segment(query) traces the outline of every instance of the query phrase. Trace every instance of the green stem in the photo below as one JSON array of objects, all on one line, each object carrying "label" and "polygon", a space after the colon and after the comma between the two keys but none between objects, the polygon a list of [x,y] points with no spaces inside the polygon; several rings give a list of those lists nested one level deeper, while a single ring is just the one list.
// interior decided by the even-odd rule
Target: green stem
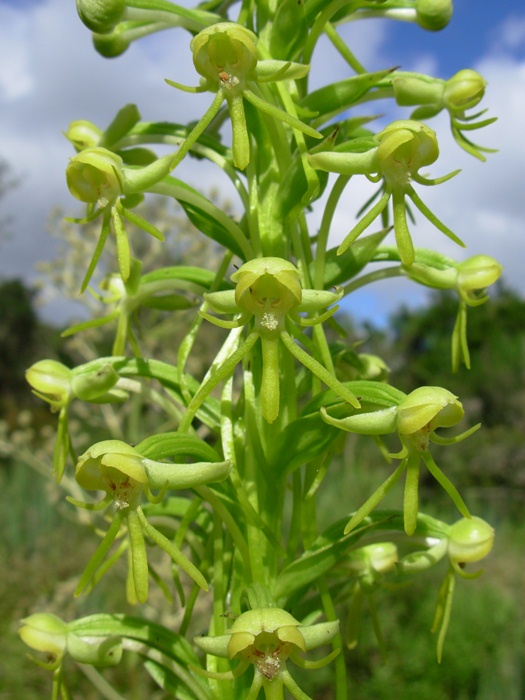
[{"label": "green stem", "polygon": [[171,170],[173,171],[189,151],[193,145],[209,125],[219,111],[221,105],[225,98],[221,90],[215,96],[210,106],[194,128],[181,145],[171,163]]},{"label": "green stem", "polygon": [[344,292],[344,296],[365,286],[376,282],[382,280],[395,277],[400,277],[404,276],[404,272],[401,266],[385,268],[371,272],[354,280],[343,287]]},{"label": "green stem", "polygon": [[333,25],[329,22],[327,22],[324,27],[324,32],[331,42],[351,68],[358,74],[365,74],[367,71],[354,55],[336,31]]}]

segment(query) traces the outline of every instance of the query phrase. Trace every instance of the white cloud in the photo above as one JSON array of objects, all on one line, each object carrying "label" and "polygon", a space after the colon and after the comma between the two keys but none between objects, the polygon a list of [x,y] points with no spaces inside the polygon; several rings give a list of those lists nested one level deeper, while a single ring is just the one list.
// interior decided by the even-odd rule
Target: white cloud
[{"label": "white cloud", "polygon": [[[13,215],[16,237],[1,246],[0,273],[6,276],[23,275],[30,277],[36,261],[52,256],[52,240],[44,233],[49,212],[58,203],[74,214],[79,210],[65,187],[64,170],[72,149],[60,133],[73,119],[89,119],[103,129],[124,104],[136,101],[145,120],[183,121],[198,118],[210,102],[210,95],[188,97],[164,84],[165,77],[189,84],[198,83],[189,52],[189,35],[183,30],[160,33],[134,45],[120,58],[105,60],[94,51],[88,30],[78,21],[73,2],[47,0],[22,11],[0,3],[0,154],[10,162],[15,173],[21,177],[22,185],[2,199],[2,208]],[[418,226],[413,229],[416,245],[435,247],[453,258],[483,252],[502,259],[510,282],[523,292],[525,285],[521,271],[524,214],[523,169],[525,150],[521,121],[525,110],[525,63],[512,55],[523,34],[524,21],[515,19],[496,30],[494,47],[477,68],[490,83],[483,103],[500,121],[473,136],[483,144],[501,149],[483,165],[462,152],[451,139],[445,119],[438,118],[429,123],[440,134],[441,156],[430,172],[434,177],[460,167],[464,170],[456,179],[439,187],[417,188],[424,201],[469,244],[466,254],[418,216]],[[366,66],[376,70],[392,62],[383,54],[388,23],[372,20],[342,26],[342,36],[351,38],[353,50]],[[373,307],[390,313],[402,298],[413,302],[422,298],[422,294],[396,280],[379,285],[371,294],[356,295],[354,305],[377,304]],[[349,203],[334,218],[332,242],[340,241],[352,227],[357,208],[372,189],[364,179],[354,178],[344,195]],[[313,86],[349,75],[349,69],[329,42],[322,43],[314,55]],[[217,181],[214,169],[190,161],[176,175],[186,174],[193,186],[208,188]],[[421,66],[432,65],[431,57],[421,55]],[[376,113],[383,111],[383,105],[372,105]]]},{"label": "white cloud", "polygon": [[26,13],[22,12],[5,5],[0,5],[0,26],[8,29],[0,42],[0,94],[3,100],[8,102],[19,98],[30,91],[34,85],[28,66],[28,49],[30,26]]}]

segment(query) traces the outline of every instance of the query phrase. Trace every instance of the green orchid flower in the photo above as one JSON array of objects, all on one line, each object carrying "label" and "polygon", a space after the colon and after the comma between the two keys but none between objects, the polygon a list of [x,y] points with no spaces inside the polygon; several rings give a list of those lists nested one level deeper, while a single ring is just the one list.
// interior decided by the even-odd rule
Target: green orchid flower
[{"label": "green orchid flower", "polygon": [[415,261],[414,247],[407,222],[407,211],[406,198],[408,197],[419,210],[435,227],[460,246],[464,247],[464,243],[442,222],[434,215],[422,201],[411,183],[414,181],[421,185],[427,186],[440,184],[455,176],[459,170],[437,179],[428,179],[419,174],[419,170],[435,162],[440,154],[435,132],[423,123],[413,120],[398,120],[389,125],[374,138],[378,146],[361,153],[346,152],[335,149],[330,152],[319,152],[308,156],[309,162],[314,168],[338,173],[345,175],[364,174],[373,182],[383,181],[379,200],[360,220],[347,235],[337,250],[338,255],[343,254],[386,208],[389,201],[392,199],[394,229],[397,247],[403,264],[409,266]]},{"label": "green orchid flower", "polygon": [[235,621],[230,629],[225,635],[196,637],[194,641],[198,648],[208,654],[239,662],[232,671],[214,672],[193,668],[195,672],[212,679],[231,681],[243,674],[252,666],[254,670],[253,680],[245,700],[255,700],[263,689],[266,700],[284,700],[285,687],[296,700],[312,700],[299,687],[288,670],[287,665],[288,659],[303,669],[316,669],[324,667],[336,657],[339,651],[335,650],[325,657],[315,661],[306,660],[300,655],[310,650],[331,642],[338,632],[338,621],[313,624],[304,626],[288,612],[279,608],[270,607],[250,610],[241,614]]},{"label": "green orchid flower", "polygon": [[472,131],[480,129],[495,122],[497,117],[478,120],[488,110],[483,110],[467,116],[467,111],[477,106],[484,96],[486,83],[479,73],[471,69],[462,69],[447,80],[426,76],[422,74],[398,72],[393,75],[390,81],[396,101],[400,106],[417,106],[411,115],[411,119],[422,120],[432,118],[444,110],[448,111],[452,135],[459,146],[468,153],[482,161],[486,160],[484,153],[495,152],[495,149],[486,148],[473,143],[467,135]]},{"label": "green orchid flower", "polygon": [[101,255],[109,233],[113,231],[116,240],[118,265],[123,282],[128,281],[131,271],[131,256],[129,242],[124,223],[125,218],[162,242],[165,238],[161,231],[127,207],[128,201],[133,207],[139,202],[141,193],[164,177],[169,173],[172,156],[165,156],[144,167],[134,168],[125,166],[122,158],[108,149],[96,146],[84,149],[71,158],[66,171],[66,177],[68,188],[74,197],[88,205],[87,217],[81,218],[72,218],[67,220],[80,224],[88,223],[102,216],[102,228],[96,248],[81,286],[81,291],[85,291]]},{"label": "green orchid flower", "polygon": [[[203,590],[208,590],[208,584],[200,571],[180,550],[174,543],[148,522],[140,504],[144,493],[151,502],[160,502],[167,489],[186,489],[227,478],[232,465],[227,461],[180,464],[158,462],[145,458],[134,448],[119,440],[107,440],[95,444],[80,457],[76,469],[76,480],[83,489],[106,492],[106,496],[98,503],[85,503],[69,497],[69,503],[90,510],[102,510],[114,503],[115,507],[109,529],[87,565],[76,588],[75,595],[80,595],[89,585],[97,580],[97,573],[116,538],[120,536],[121,526],[126,525],[130,558],[127,588],[128,600],[132,603],[144,603],[148,597],[148,564],[146,550],[145,535],[169,555],[175,564],[185,571]],[[159,496],[153,497],[150,488],[161,488]],[[126,547],[120,547],[117,556],[123,553]]]},{"label": "green orchid flower", "polygon": [[232,143],[233,161],[236,167],[244,171],[250,161],[250,147],[244,107],[244,99],[262,112],[313,138],[323,138],[316,130],[299,120],[295,115],[281,109],[265,99],[259,87],[269,82],[302,78],[307,75],[310,66],[278,60],[258,60],[257,36],[247,28],[233,22],[220,22],[204,29],[192,39],[190,46],[195,67],[204,80],[199,87],[191,88],[170,80],[165,80],[170,86],[190,92],[210,91],[217,93],[210,107],[182,144],[170,167],[175,168],[218,113],[222,103],[226,101],[232,124]]},{"label": "green orchid flower", "polygon": [[403,576],[424,571],[434,566],[443,559],[448,559],[448,569],[438,591],[436,607],[431,632],[437,634],[437,660],[441,663],[446,635],[450,620],[457,576],[467,580],[479,577],[484,571],[467,572],[466,566],[482,560],[491,552],[494,542],[494,530],[490,524],[475,515],[457,521],[451,525],[434,521],[438,526],[433,537],[426,537],[427,549],[410,553],[397,563],[397,572]]},{"label": "green orchid flower", "polygon": [[22,619],[18,633],[23,642],[31,649],[44,655],[44,660],[30,656],[36,664],[45,669],[53,672],[52,700],[70,697],[63,678],[63,661],[67,654],[78,663],[89,664],[98,667],[116,666],[121,660],[123,648],[121,640],[115,636],[109,636],[98,638],[86,638],[76,633],[70,624],[66,623],[59,617],[51,613],[36,613]]},{"label": "green orchid flower", "polygon": [[297,345],[289,331],[293,324],[299,327],[307,327],[323,322],[336,311],[336,306],[313,318],[303,318],[299,312],[317,313],[341,299],[341,292],[301,289],[299,270],[291,263],[281,258],[267,257],[252,260],[244,264],[230,277],[236,285],[235,290],[214,292],[203,295],[208,307],[217,314],[233,314],[238,316],[234,321],[226,321],[210,314],[206,310],[199,312],[207,320],[223,328],[236,329],[253,322],[250,332],[242,344],[223,363],[201,387],[189,405],[186,422],[190,419],[209,393],[218,383],[230,375],[238,362],[251,350],[257,341],[261,340],[263,365],[260,395],[262,416],[271,424],[279,416],[280,394],[279,348],[281,342],[290,353],[345,401],[356,407],[360,404],[354,395],[322,365]]},{"label": "green orchid flower", "polygon": [[[330,416],[325,407],[321,407],[321,417],[329,424],[350,432],[372,435],[383,435],[397,431],[402,443],[402,451],[388,456],[402,460],[396,469],[352,516],[345,529],[346,535],[364,520],[386,495],[405,471],[406,477],[404,497],[404,522],[406,534],[412,535],[416,528],[419,509],[418,486],[421,460],[433,476],[449,495],[464,517],[470,518],[469,510],[455,487],[435,462],[429,450],[430,441],[439,444],[451,444],[463,440],[479,428],[479,424],[456,436],[447,438],[437,434],[436,429],[454,427],[462,420],[464,413],[462,405],[455,395],[442,387],[419,387],[404,397],[399,391],[400,397],[393,395],[389,406],[377,408],[370,406],[371,410],[353,411],[351,415],[341,419]],[[366,399],[362,396],[363,406]]]}]

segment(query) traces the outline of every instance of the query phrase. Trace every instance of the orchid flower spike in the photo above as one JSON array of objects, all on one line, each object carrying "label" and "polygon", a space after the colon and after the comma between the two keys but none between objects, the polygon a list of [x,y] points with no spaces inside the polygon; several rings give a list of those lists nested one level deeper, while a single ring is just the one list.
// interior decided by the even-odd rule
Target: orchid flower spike
[{"label": "orchid flower spike", "polygon": [[233,22],[220,22],[204,29],[193,38],[190,45],[196,70],[204,79],[198,88],[189,88],[171,80],[165,80],[168,84],[176,88],[192,92],[210,91],[217,94],[210,107],[183,143],[172,163],[172,169],[176,167],[218,113],[222,103],[226,101],[232,123],[232,148],[234,165],[241,170],[245,169],[250,159],[250,147],[244,107],[244,99],[262,112],[313,138],[322,138],[321,134],[290,113],[279,108],[261,96],[260,85],[274,81],[303,78],[309,72],[309,66],[280,60],[259,60],[257,46],[258,38],[252,31],[241,25]]},{"label": "orchid flower spike", "polygon": [[250,332],[242,345],[217,369],[213,375],[199,390],[188,407],[188,415],[192,416],[214,387],[233,372],[234,367],[252,348],[260,338],[262,353],[262,376],[260,390],[260,398],[263,417],[271,424],[278,417],[280,406],[280,382],[279,351],[281,342],[290,353],[345,401],[356,407],[360,404],[354,395],[321,364],[296,344],[288,329],[292,323],[299,327],[308,327],[322,322],[331,316],[339,307],[333,307],[312,318],[303,318],[299,312],[318,313],[337,302],[343,293],[322,290],[302,289],[299,271],[292,263],[280,258],[267,257],[252,260],[241,266],[231,277],[236,286],[235,290],[214,292],[203,295],[208,307],[216,313],[238,315],[233,321],[222,320],[204,310],[200,312],[203,317],[220,327],[235,329],[251,323]]}]

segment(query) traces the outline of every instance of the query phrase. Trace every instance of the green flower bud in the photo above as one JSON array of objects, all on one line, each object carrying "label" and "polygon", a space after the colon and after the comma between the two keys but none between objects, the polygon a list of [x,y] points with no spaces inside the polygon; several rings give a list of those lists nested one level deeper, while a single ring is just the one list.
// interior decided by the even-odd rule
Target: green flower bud
[{"label": "green flower bud", "polygon": [[149,482],[140,454],[132,447],[120,440],[105,440],[97,443],[90,448],[79,458],[76,468],[76,479],[80,486],[88,490],[102,490],[113,497],[116,503],[123,508],[136,503],[143,490],[144,486]]},{"label": "green flower bud", "polygon": [[110,32],[123,17],[126,6],[125,0],[76,0],[77,11],[82,21],[91,31],[103,34]]},{"label": "green flower bud", "polygon": [[443,102],[447,109],[452,113],[462,113],[467,109],[474,107],[480,102],[484,95],[486,83],[481,75],[475,71],[470,69],[463,69],[446,81],[443,96]]},{"label": "green flower bud", "polygon": [[397,409],[397,430],[402,435],[410,435],[421,431],[429,433],[440,427],[451,427],[460,422],[464,415],[464,411],[461,403],[453,393],[440,387],[424,386],[412,391],[400,404]]},{"label": "green flower bud", "polygon": [[415,5],[417,19],[417,23],[426,30],[434,31],[438,31],[447,26],[452,16],[453,10],[453,5],[452,0],[416,0]]},{"label": "green flower bud", "polygon": [[492,549],[494,540],[494,529],[485,521],[478,517],[473,517],[469,518],[463,518],[455,523],[451,526],[448,535],[448,552],[450,560],[454,563],[460,564],[476,562],[486,557]]},{"label": "green flower bud", "polygon": [[67,367],[58,361],[47,359],[39,361],[31,366],[26,372],[25,376],[27,381],[38,396],[49,403],[55,411],[67,405],[71,398],[71,388],[72,370]]},{"label": "green flower bud", "polygon": [[106,58],[113,58],[122,55],[129,47],[132,40],[129,36],[131,32],[126,35],[126,26],[122,25],[117,27],[112,31],[105,34],[93,34],[92,38],[94,47],[99,54]]},{"label": "green flower bud", "polygon": [[65,134],[66,138],[71,142],[77,151],[81,151],[87,148],[97,147],[100,142],[103,132],[91,122],[86,120],[78,120],[70,123],[67,131]]},{"label": "green flower bud", "polygon": [[72,195],[81,201],[88,203],[98,203],[101,208],[115,201],[122,192],[122,177],[120,172],[123,162],[119,156],[104,148],[88,148],[71,158],[66,173],[67,185]]},{"label": "green flower bud", "polygon": [[438,158],[439,150],[435,132],[423,123],[412,120],[398,120],[388,125],[376,138],[379,143],[377,151],[377,158],[380,169],[389,185],[394,187],[408,185],[412,176],[417,174],[420,168],[432,164]]},{"label": "green flower bud", "polygon": [[26,618],[21,621],[21,626],[18,633],[24,643],[32,649],[46,654],[47,662],[51,668],[56,668],[60,663],[67,649],[67,645],[68,625],[55,615],[50,613],[35,613]]},{"label": "green flower bud", "polygon": [[193,38],[190,47],[193,53],[193,60],[196,70],[212,85],[218,88],[221,86],[239,92],[243,89],[246,80],[255,78],[255,69],[257,62],[257,38],[255,34],[246,28],[234,22],[223,22],[213,25],[203,30]]}]

